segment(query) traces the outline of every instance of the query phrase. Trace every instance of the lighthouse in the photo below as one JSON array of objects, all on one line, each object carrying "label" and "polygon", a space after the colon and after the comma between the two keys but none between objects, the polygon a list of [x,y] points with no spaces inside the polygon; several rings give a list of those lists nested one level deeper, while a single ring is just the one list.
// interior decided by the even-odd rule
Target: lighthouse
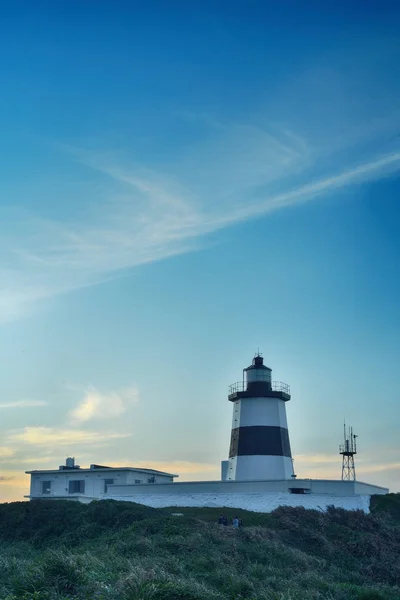
[{"label": "lighthouse", "polygon": [[272,370],[264,365],[263,357],[258,353],[254,358],[251,365],[243,370],[243,380],[230,386],[228,399],[233,403],[233,415],[230,450],[226,476],[226,480],[286,480],[294,476],[286,414],[286,402],[290,400],[290,388],[286,383],[272,381]]}]

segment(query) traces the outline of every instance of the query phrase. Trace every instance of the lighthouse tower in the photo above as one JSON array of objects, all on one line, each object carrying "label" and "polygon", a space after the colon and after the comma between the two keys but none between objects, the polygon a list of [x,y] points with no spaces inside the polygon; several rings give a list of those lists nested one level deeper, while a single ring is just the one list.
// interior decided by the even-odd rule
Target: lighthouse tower
[{"label": "lighthouse tower", "polygon": [[233,417],[229,458],[229,463],[226,476],[227,480],[283,480],[288,479],[294,476],[286,415],[286,408],[285,403],[290,400],[290,389],[287,384],[271,381],[271,369],[265,366],[261,354],[256,354],[251,365],[243,370],[243,381],[230,386],[228,399],[233,403]]}]

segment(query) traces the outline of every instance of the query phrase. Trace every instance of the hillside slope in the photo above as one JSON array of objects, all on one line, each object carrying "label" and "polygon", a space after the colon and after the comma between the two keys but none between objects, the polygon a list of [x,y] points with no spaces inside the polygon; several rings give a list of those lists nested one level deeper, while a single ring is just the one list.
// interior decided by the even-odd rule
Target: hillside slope
[{"label": "hillside slope", "polygon": [[[83,505],[71,502],[43,501],[0,505],[0,600],[6,600],[95,600],[338,600],[400,600],[400,494],[372,498],[370,515],[330,508],[327,513],[283,507],[270,514],[240,513],[244,526],[239,530],[215,524],[220,511],[212,509],[179,509],[183,516],[172,516],[178,509],[153,509],[135,504],[106,501]],[[232,518],[233,511],[224,511]]]}]

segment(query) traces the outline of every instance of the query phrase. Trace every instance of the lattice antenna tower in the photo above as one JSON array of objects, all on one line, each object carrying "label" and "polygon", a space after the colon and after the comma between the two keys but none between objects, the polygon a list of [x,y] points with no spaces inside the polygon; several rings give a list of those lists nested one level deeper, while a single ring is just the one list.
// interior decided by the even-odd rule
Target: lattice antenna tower
[{"label": "lattice antenna tower", "polygon": [[342,456],[342,480],[352,481],[356,481],[356,475],[354,457],[357,453],[356,440],[358,436],[352,432],[354,428],[350,427],[346,430],[346,425],[344,422],[344,443],[340,445],[339,452]]}]

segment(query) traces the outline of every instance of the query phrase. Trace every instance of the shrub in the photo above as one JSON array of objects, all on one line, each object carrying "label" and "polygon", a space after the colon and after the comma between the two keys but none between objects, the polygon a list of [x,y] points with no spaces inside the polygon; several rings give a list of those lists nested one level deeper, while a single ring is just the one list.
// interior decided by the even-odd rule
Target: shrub
[{"label": "shrub", "polygon": [[199,586],[190,582],[172,581],[174,582],[168,582],[157,585],[154,592],[153,600],[212,600],[221,597],[200,586]]},{"label": "shrub", "polygon": [[46,557],[43,566],[43,576],[46,581],[49,588],[56,589],[58,592],[68,594],[77,594],[81,588],[85,585],[87,581],[84,570],[77,564],[73,557],[64,554],[60,551],[49,553]]},{"label": "shrub", "polygon": [[379,592],[373,591],[363,591],[358,595],[357,600],[385,600],[384,596],[382,596]]},{"label": "shrub", "polygon": [[370,515],[331,508],[325,513],[284,507],[268,515],[242,515],[246,525],[238,531],[230,527],[221,527],[211,520],[213,509],[187,509],[184,517],[174,518],[165,510],[150,509],[129,503],[99,502],[87,506],[74,503],[49,501],[0,505],[0,600],[17,600],[395,600],[400,599],[400,529],[393,517],[397,499],[390,500],[390,514],[386,514],[382,506]]}]

